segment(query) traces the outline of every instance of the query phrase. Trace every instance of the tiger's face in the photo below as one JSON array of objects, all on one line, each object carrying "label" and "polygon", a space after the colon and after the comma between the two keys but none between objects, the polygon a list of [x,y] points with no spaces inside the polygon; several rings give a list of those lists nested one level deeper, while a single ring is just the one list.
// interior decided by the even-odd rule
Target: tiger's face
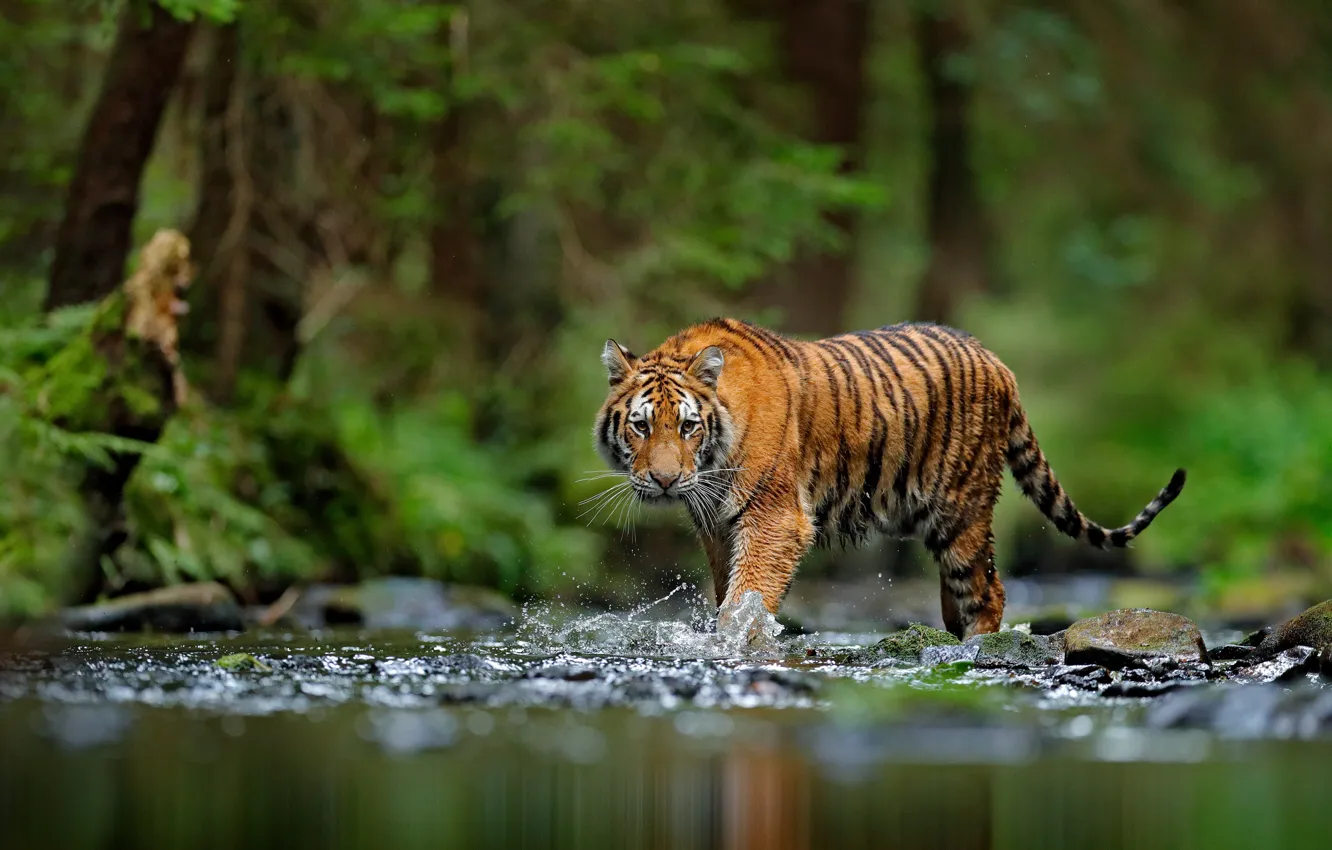
[{"label": "tiger's face", "polygon": [[720,349],[712,345],[686,360],[650,356],[640,359],[614,341],[608,339],[601,358],[607,369],[611,390],[596,420],[595,433],[599,453],[612,469],[626,474],[638,498],[647,501],[678,499],[694,504],[697,498],[717,494],[720,488],[709,486],[710,474],[722,467],[729,453],[731,438],[730,416],[717,397],[717,386],[725,359]]}]

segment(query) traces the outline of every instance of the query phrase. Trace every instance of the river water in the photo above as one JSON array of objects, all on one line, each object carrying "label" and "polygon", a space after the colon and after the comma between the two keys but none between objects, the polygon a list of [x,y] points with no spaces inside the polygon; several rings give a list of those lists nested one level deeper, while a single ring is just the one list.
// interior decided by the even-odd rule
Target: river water
[{"label": "river water", "polygon": [[[1017,671],[836,663],[828,657],[876,637],[850,634],[785,635],[757,616],[744,633],[718,636],[703,629],[703,610],[664,615],[648,607],[624,614],[562,616],[556,608],[528,609],[515,630],[490,635],[340,630],[312,634],[275,631],[209,638],[72,636],[35,650],[10,652],[0,669],[0,848],[313,846],[327,848],[502,847],[703,847],[1326,848],[1332,833],[1332,690],[1316,675],[1267,684],[1201,684],[1154,697],[1110,699]],[[244,652],[270,669],[227,669],[218,660]]]}]

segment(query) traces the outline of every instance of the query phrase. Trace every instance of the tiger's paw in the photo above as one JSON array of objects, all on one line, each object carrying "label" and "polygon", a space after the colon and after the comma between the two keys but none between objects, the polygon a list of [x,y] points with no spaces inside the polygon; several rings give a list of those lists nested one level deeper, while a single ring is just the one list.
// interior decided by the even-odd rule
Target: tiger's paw
[{"label": "tiger's paw", "polygon": [[717,635],[729,647],[776,648],[776,637],[783,631],[783,627],[767,609],[759,592],[751,590],[743,593],[739,600],[725,602],[718,608]]}]

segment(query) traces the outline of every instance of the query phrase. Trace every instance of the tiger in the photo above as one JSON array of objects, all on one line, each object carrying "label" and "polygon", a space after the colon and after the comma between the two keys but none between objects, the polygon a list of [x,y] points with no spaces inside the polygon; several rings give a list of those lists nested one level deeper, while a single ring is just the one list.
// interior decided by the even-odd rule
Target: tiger
[{"label": "tiger", "polygon": [[610,388],[593,424],[596,448],[614,476],[643,504],[684,504],[707,558],[714,583],[719,624],[736,611],[747,592],[758,591],[768,612],[777,615],[802,558],[814,547],[861,545],[872,533],[922,541],[939,569],[942,624],[959,640],[1000,630],[1006,596],[994,559],[993,515],[1007,466],[1024,494],[1063,534],[1096,548],[1124,547],[1144,531],[1183,490],[1187,472],[1181,468],[1130,524],[1110,530],[1084,517],[1055,477],[1022,406],[1014,373],[969,333],[936,323],[910,322],[812,340],[792,338],[736,318],[716,318],[689,326],[641,357],[609,338],[601,354]]}]

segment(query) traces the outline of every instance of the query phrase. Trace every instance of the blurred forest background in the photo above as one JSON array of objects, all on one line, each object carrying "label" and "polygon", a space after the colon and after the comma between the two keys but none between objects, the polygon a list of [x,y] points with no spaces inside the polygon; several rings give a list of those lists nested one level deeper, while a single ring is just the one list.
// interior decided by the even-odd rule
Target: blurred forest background
[{"label": "blurred forest background", "polygon": [[[562,0],[160,0],[0,0],[0,618],[164,582],[217,577],[253,602],[272,598],[293,582],[408,573],[494,586],[523,599],[565,592],[613,603],[707,572],[683,516],[640,510],[633,536],[578,506],[599,489],[590,426],[607,387],[598,352],[607,336],[644,351],[687,322],[730,313],[808,336],[927,318],[971,330],[1013,367],[1045,452],[1081,508],[1107,525],[1125,522],[1183,465],[1191,486],[1129,553],[1096,558],[1055,534],[1010,483],[999,517],[1000,569],[1009,574],[1097,569],[1204,576],[1212,591],[1286,575],[1332,584],[1332,3],[1321,0]],[[94,379],[69,351],[88,330],[90,304],[116,290],[159,227],[188,234],[199,269],[181,325],[181,356],[191,393],[159,433],[136,443],[103,414],[56,415]],[[804,575],[925,574],[917,548],[884,544],[859,553],[826,552],[807,561]],[[130,475],[120,488],[95,472],[119,461]]]}]

